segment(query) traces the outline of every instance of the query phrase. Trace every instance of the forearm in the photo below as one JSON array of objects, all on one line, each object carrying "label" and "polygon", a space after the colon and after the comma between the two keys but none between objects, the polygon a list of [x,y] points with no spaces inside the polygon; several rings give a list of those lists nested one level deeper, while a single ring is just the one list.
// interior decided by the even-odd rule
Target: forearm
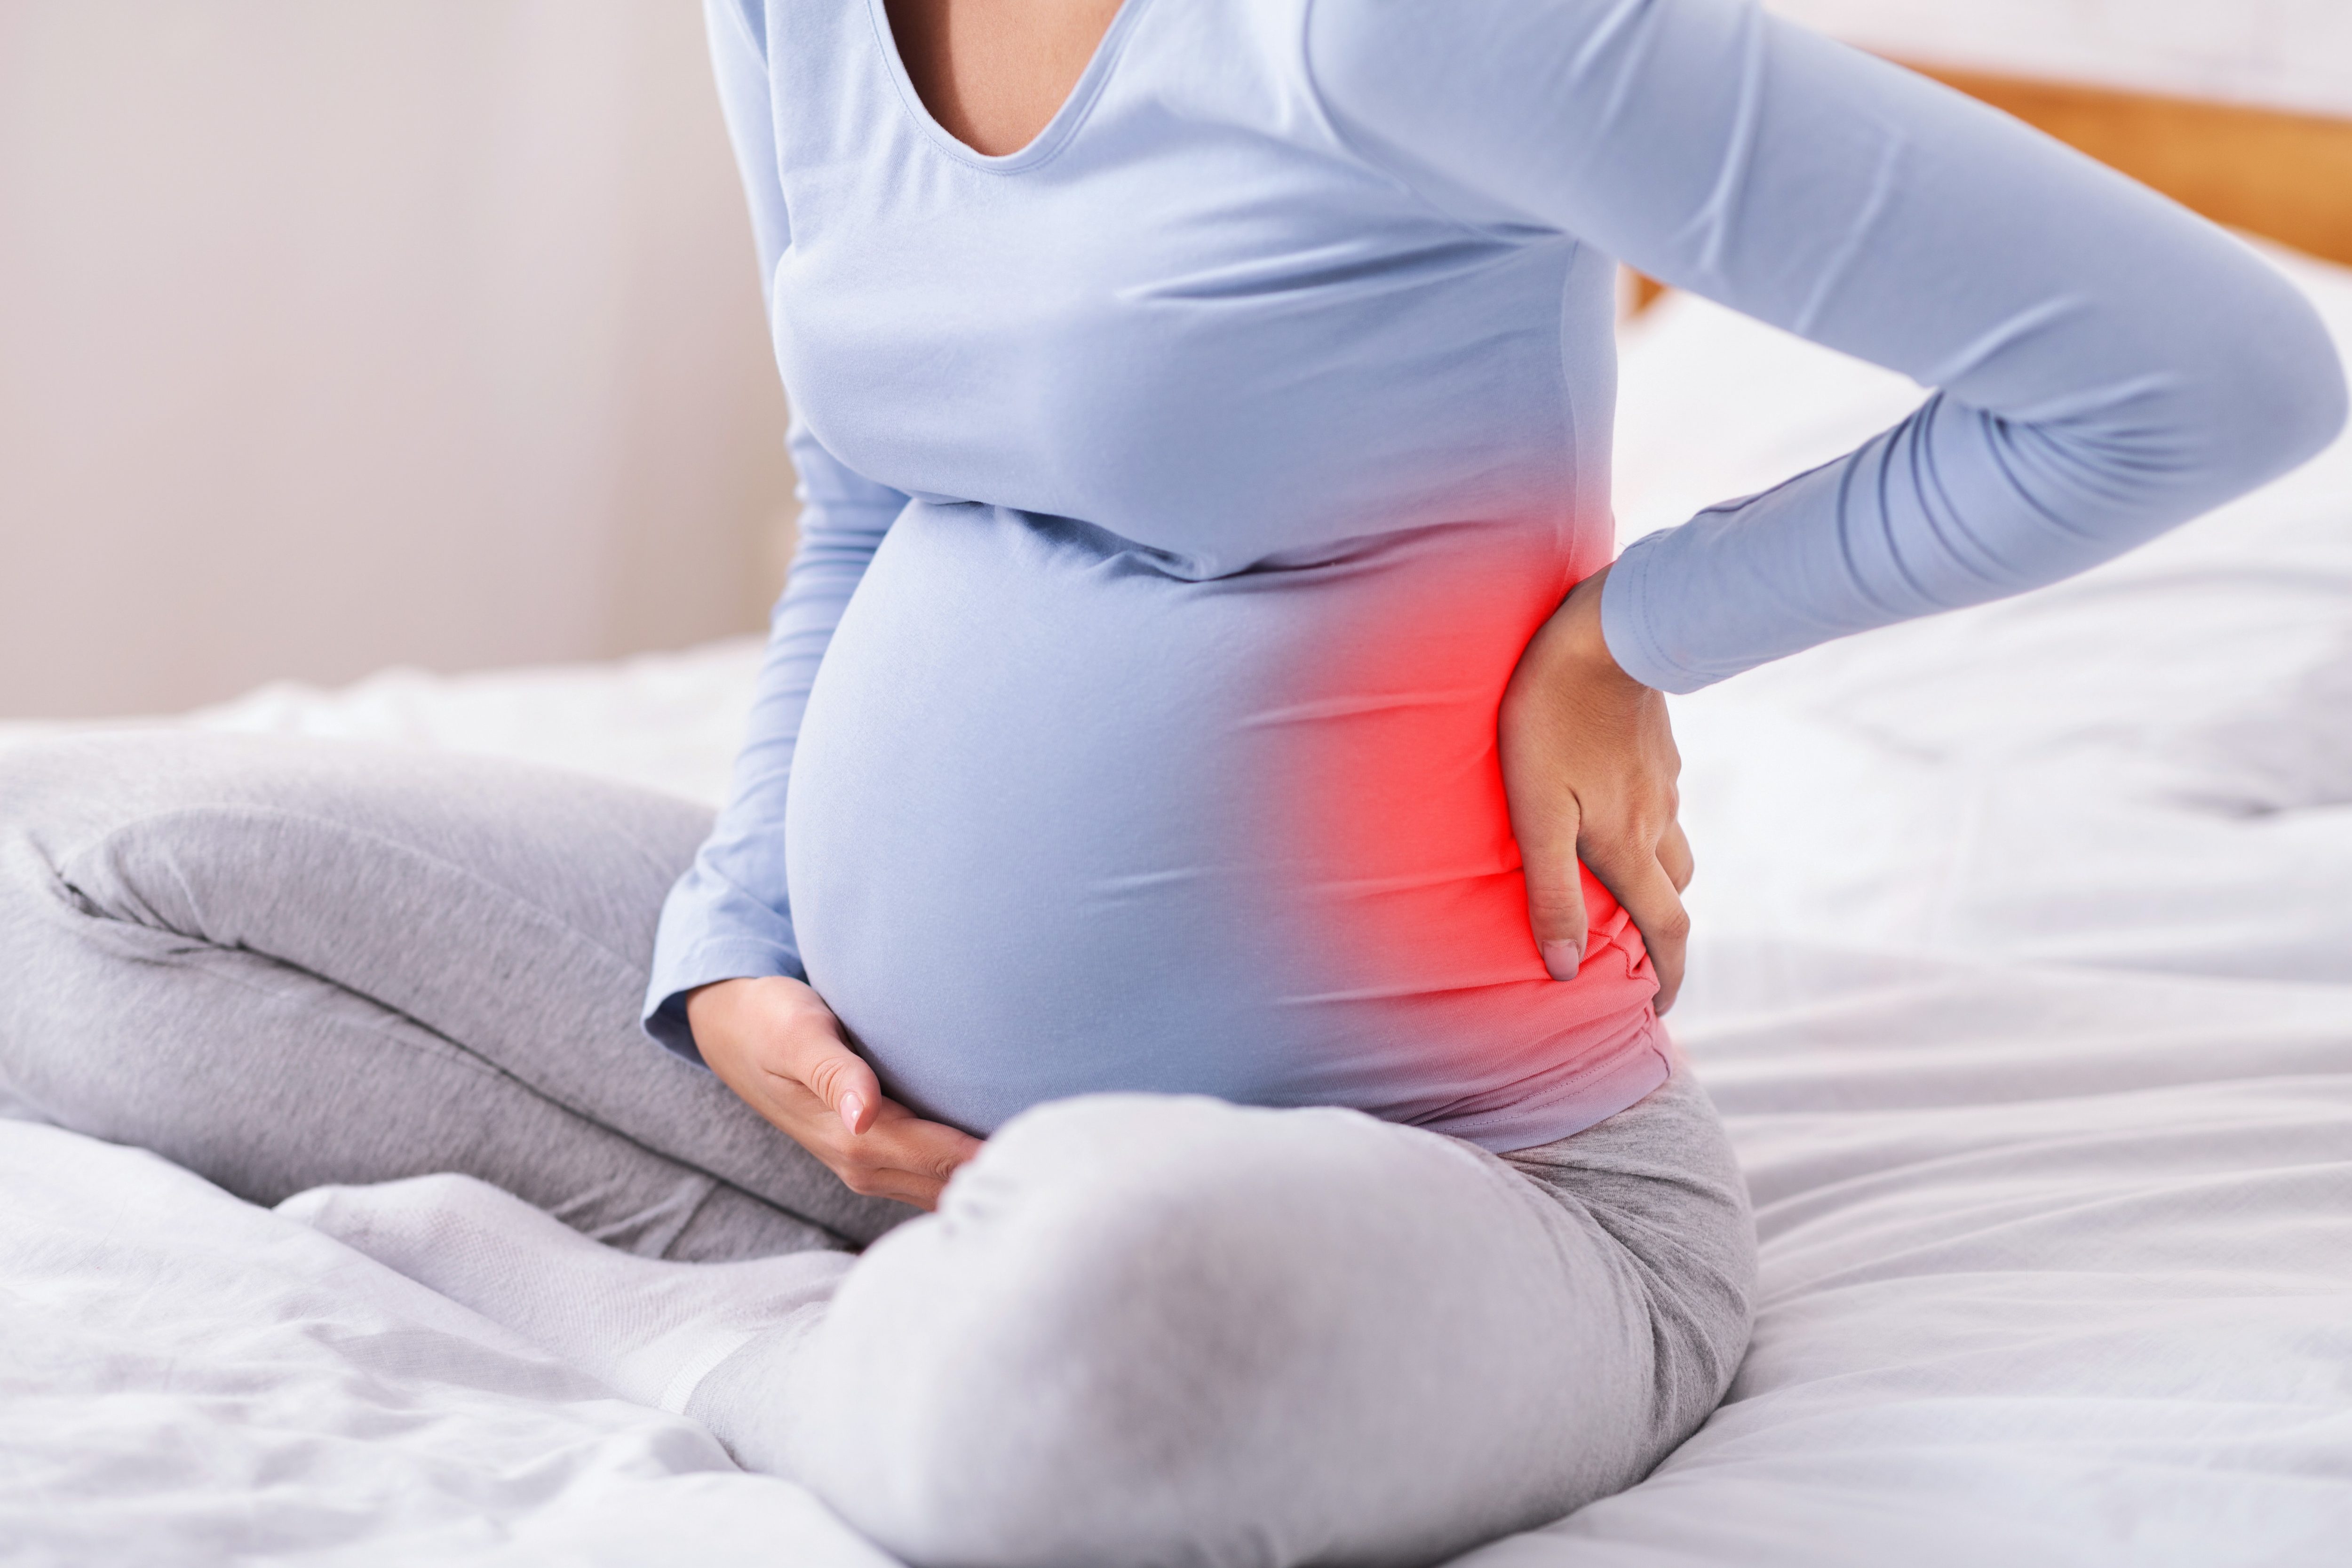
[{"label": "forearm", "polygon": [[803,975],[787,890],[783,812],[803,713],[833,631],[905,497],[856,477],[831,459],[796,423],[792,436],[803,507],[801,534],[785,589],[772,615],[771,636],[725,808],[691,867],[674,888],[663,910],[646,1006],[646,1027],[660,1043],[690,1058],[698,1058],[684,1005],[687,992],[721,979]]},{"label": "forearm", "polygon": [[1547,226],[1738,310],[1941,389],[1916,416],[1846,458],[1634,546],[1608,584],[1603,619],[1619,662],[1647,684],[1682,691],[1834,636],[2019,591],[2081,570],[2252,487],[2315,452],[2342,421],[2343,383],[2323,331],[2294,290],[2220,231],[2111,172],[1949,90],[1727,0],[1318,0],[1309,38],[1337,120],[1361,145],[1468,222]]}]

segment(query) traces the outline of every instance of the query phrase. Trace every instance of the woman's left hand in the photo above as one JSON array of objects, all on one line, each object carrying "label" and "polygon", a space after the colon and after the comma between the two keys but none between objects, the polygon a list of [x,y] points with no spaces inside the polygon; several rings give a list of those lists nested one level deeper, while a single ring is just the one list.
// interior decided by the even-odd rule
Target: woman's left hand
[{"label": "woman's left hand", "polygon": [[1586,952],[1589,931],[1579,870],[1580,862],[1619,900],[1640,931],[1660,984],[1654,1005],[1662,1015],[1671,1006],[1683,979],[1689,921],[1679,896],[1693,876],[1693,855],[1676,819],[1679,763],[1663,694],[1633,679],[1618,665],[1602,637],[1600,611],[1605,568],[1578,584],[1531,640],[1507,689],[1501,710],[1500,756],[1513,831],[1521,847],[1533,935],[1554,979],[1572,979]]}]

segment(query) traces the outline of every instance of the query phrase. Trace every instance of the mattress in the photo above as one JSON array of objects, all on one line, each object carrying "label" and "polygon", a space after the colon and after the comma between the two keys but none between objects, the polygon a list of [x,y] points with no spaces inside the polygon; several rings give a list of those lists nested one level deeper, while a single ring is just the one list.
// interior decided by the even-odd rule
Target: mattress
[{"label": "mattress", "polygon": [[[2298,475],[2101,572],[2023,599],[1853,639],[1676,702],[1701,935],[1674,1028],[1724,1110],[1757,1201],[1764,1277],[1756,1342],[1723,1409],[1639,1487],[1463,1560],[1490,1565],[2316,1564],[2342,1562],[2352,1514],[2352,443]],[[446,1299],[145,1153],[15,1119],[0,1133],[0,1559],[29,1563],[887,1563],[796,1486],[740,1472],[698,1426],[622,1399]],[[758,648],[737,642],[616,664],[442,678],[395,670],[338,692],[282,686],[169,722],[495,752],[716,799],[740,726]],[[1629,532],[1767,483],[1899,416],[1917,388],[1674,295],[1628,334],[1618,493]],[[2352,277],[2279,258],[2352,346]]]}]

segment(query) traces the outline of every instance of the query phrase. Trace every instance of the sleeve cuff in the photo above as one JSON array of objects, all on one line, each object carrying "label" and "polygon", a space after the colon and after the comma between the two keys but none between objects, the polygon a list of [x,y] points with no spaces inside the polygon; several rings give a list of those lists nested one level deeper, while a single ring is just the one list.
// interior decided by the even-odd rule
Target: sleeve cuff
[{"label": "sleeve cuff", "polygon": [[656,964],[640,1022],[645,1032],[657,1044],[693,1063],[704,1065],[688,1022],[685,999],[692,990],[727,979],[772,977],[805,978],[796,953],[782,944],[750,938],[701,944]]},{"label": "sleeve cuff", "polygon": [[1656,547],[1676,531],[1665,530],[1644,536],[1625,548],[1613,563],[1601,590],[1601,626],[1603,639],[1619,666],[1634,679],[1661,691],[1679,695],[1696,691],[1720,679],[1693,671],[1668,657],[1656,637],[1648,607],[1653,590],[1648,573]]}]

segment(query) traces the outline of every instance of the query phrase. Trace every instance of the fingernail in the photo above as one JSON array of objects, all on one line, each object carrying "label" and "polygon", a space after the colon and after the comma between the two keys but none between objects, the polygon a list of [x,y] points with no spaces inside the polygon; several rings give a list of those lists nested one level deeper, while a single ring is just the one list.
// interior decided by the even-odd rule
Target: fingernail
[{"label": "fingernail", "polygon": [[862,1098],[854,1092],[844,1095],[838,1105],[838,1113],[845,1127],[854,1134],[857,1130],[857,1119],[863,1109]]},{"label": "fingernail", "polygon": [[1548,972],[1555,981],[1568,981],[1575,978],[1583,958],[1583,943],[1565,941],[1553,941],[1540,943],[1541,955]]}]

